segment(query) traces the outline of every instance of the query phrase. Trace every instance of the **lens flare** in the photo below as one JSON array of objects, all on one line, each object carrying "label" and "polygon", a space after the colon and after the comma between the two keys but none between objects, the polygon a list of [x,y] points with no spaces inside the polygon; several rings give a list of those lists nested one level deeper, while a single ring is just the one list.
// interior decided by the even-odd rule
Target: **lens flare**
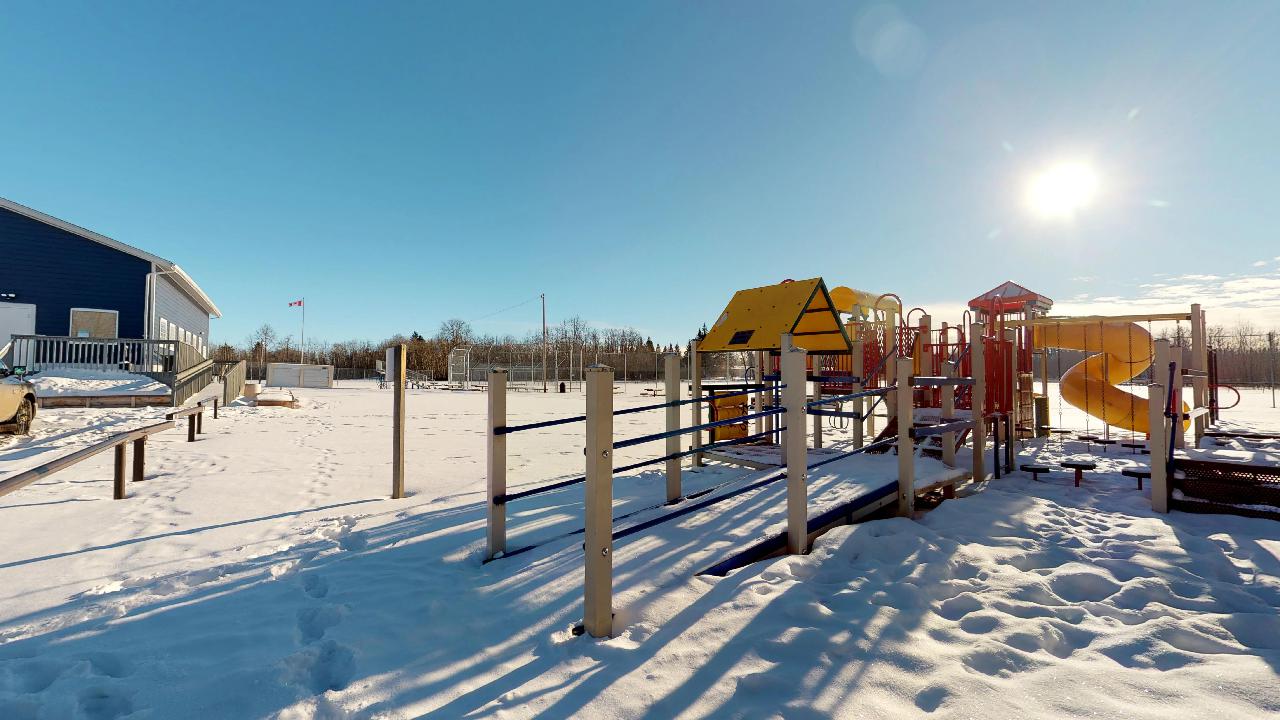
[{"label": "lens flare", "polygon": [[1097,195],[1099,188],[1098,176],[1092,167],[1082,162],[1063,162],[1052,166],[1032,177],[1026,191],[1027,207],[1036,215],[1046,219],[1071,220],[1081,210],[1091,204]]}]

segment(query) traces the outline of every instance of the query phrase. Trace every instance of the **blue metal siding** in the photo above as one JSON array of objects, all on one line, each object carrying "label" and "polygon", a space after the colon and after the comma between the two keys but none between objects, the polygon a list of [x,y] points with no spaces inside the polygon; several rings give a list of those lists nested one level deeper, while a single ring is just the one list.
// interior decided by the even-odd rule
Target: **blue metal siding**
[{"label": "blue metal siding", "polygon": [[65,336],[69,331],[70,309],[74,307],[114,310],[119,312],[119,336],[129,338],[144,338],[145,321],[146,275],[152,269],[149,262],[0,207],[0,293],[15,293],[10,302],[36,304],[36,334]]}]

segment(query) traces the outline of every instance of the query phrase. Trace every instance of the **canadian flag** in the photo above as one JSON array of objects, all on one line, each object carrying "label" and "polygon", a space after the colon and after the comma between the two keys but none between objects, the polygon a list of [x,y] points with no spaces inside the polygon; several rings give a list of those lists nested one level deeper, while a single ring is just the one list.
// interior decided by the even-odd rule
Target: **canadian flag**
[{"label": "canadian flag", "polygon": [[287,303],[289,304],[287,305],[291,307],[296,306],[303,306],[303,300],[298,300]]}]

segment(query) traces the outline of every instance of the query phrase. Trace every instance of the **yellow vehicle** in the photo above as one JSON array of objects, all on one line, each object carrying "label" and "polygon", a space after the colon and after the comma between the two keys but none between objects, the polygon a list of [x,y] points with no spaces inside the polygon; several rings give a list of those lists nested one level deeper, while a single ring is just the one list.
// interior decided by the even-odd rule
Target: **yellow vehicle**
[{"label": "yellow vehicle", "polygon": [[29,432],[36,413],[36,397],[33,385],[24,379],[23,367],[11,371],[0,364],[0,432],[12,432],[25,435]]}]

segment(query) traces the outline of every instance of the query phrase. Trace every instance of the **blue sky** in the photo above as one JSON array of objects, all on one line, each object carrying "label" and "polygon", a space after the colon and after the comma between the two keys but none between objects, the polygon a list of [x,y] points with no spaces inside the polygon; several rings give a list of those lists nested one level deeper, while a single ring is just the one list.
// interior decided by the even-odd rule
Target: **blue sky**
[{"label": "blue sky", "polygon": [[[1280,3],[1029,3],[601,2],[159,3],[12,3],[0,28],[0,60],[8,91],[0,122],[0,195],[175,260],[190,272],[224,310],[213,339],[238,342],[263,321],[292,332],[297,316],[286,302],[307,297],[309,337],[335,340],[434,330],[445,317],[478,318],[546,292],[551,322],[575,313],[601,325],[630,325],[660,341],[679,341],[716,316],[735,289],[815,275],[931,308],[941,320],[969,298],[1009,278],[1050,295],[1067,311],[1205,302],[1220,321],[1239,314],[1265,325],[1280,325],[1280,162],[1280,43]],[[1070,219],[1039,219],[1024,206],[1028,177],[1062,160],[1088,163],[1099,179],[1096,199]],[[539,323],[536,302],[475,323],[479,331],[523,333]]]}]

